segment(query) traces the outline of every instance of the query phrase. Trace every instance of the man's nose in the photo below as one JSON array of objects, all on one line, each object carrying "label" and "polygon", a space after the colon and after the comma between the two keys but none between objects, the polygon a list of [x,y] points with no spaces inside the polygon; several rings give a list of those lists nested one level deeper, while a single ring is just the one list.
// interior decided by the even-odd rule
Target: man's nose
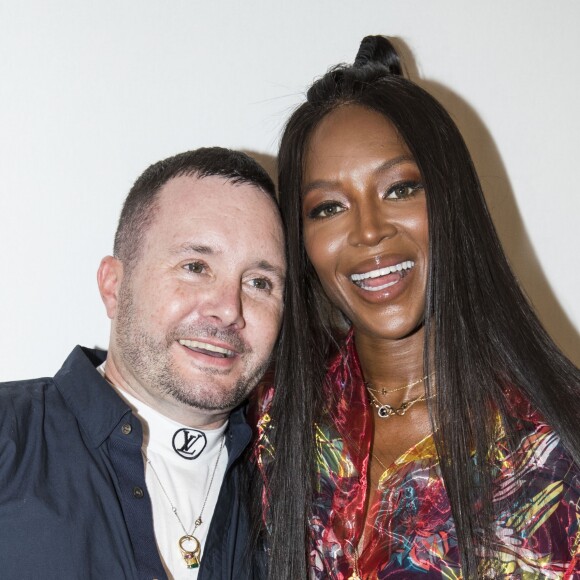
[{"label": "man's nose", "polygon": [[241,284],[239,281],[225,283],[216,281],[214,285],[208,289],[202,306],[200,310],[200,314],[207,319],[211,319],[213,323],[223,328],[234,326],[239,329],[244,328],[245,324]]}]

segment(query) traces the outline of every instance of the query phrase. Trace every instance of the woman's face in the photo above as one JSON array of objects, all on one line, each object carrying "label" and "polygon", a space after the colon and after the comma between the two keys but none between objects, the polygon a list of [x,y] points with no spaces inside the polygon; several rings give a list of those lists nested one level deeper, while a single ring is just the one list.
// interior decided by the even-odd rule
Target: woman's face
[{"label": "woman's face", "polygon": [[306,250],[328,297],[352,322],[357,332],[371,337],[396,340],[410,335],[422,325],[428,264],[428,225],[425,193],[420,172],[407,147],[390,121],[376,112],[354,105],[345,105],[330,113],[321,121],[312,135],[306,157],[302,207]]}]

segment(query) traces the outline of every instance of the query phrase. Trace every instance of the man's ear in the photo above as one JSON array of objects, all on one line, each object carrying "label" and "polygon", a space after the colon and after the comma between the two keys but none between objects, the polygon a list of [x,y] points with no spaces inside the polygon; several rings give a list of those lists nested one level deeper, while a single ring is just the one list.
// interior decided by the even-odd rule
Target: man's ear
[{"label": "man's ear", "polygon": [[112,256],[106,256],[101,262],[97,274],[97,280],[100,294],[106,308],[107,314],[110,319],[114,319],[116,315],[120,288],[123,277],[123,265],[121,261]]}]

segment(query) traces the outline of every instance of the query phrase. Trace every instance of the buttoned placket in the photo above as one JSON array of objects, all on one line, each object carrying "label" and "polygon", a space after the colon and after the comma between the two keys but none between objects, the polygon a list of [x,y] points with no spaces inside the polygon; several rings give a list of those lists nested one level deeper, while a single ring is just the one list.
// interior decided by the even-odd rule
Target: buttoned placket
[{"label": "buttoned placket", "polygon": [[139,421],[130,411],[122,419],[112,433],[108,441],[110,456],[117,478],[119,489],[119,497],[131,542],[138,571],[139,578],[155,580],[168,580],[157,549],[154,533],[151,503],[145,480],[145,473],[141,451],[143,438],[141,425]]}]

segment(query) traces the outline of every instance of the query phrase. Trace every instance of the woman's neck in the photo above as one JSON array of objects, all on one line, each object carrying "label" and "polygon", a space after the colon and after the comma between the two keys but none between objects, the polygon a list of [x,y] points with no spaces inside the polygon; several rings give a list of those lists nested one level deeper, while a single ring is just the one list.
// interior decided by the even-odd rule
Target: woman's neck
[{"label": "woman's neck", "polygon": [[[404,338],[394,340],[371,336],[358,332],[355,328],[354,337],[357,351],[365,381],[373,386],[389,390],[401,387],[416,381],[424,376],[423,356],[424,336],[424,328],[422,327],[414,333]],[[399,398],[404,399],[406,392],[402,390]],[[414,390],[420,390],[419,385]]]}]

